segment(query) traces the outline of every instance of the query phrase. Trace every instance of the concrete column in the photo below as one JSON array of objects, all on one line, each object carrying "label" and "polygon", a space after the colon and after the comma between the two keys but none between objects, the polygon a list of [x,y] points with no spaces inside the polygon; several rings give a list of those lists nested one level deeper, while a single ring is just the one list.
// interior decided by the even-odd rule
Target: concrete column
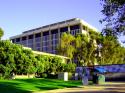
[{"label": "concrete column", "polygon": [[79,33],[82,33],[83,27],[82,28],[82,23],[80,23],[80,29]]},{"label": "concrete column", "polygon": [[27,40],[26,43],[27,41],[26,45],[28,48],[28,36],[27,34],[26,39]]},{"label": "concrete column", "polygon": [[58,44],[60,44],[61,37],[60,36],[60,27],[58,27]]},{"label": "concrete column", "polygon": [[70,25],[68,25],[68,31],[70,34]]},{"label": "concrete column", "polygon": [[51,34],[51,30],[49,30],[49,54],[52,50],[52,39],[51,36],[52,38]]},{"label": "concrete column", "polygon": [[22,35],[20,38],[20,44],[22,44]]},{"label": "concrete column", "polygon": [[33,50],[36,50],[36,46],[35,43],[36,45],[35,40],[35,33],[33,33]]},{"label": "concrete column", "polygon": [[40,51],[42,51],[42,44],[43,38],[42,40],[43,36],[43,32],[41,30],[41,40],[40,47]]}]

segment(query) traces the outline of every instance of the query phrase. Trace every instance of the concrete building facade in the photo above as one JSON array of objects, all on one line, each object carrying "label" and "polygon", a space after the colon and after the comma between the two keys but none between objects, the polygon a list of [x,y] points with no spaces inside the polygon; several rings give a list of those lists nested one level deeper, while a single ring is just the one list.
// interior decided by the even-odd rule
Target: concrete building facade
[{"label": "concrete building facade", "polygon": [[59,44],[62,33],[67,32],[71,33],[72,35],[76,35],[78,33],[82,33],[86,34],[89,30],[97,31],[98,30],[94,27],[90,25],[84,21],[78,18],[75,18],[71,19],[55,23],[48,25],[33,29],[23,32],[22,34],[10,37],[10,41],[11,39],[13,43],[15,43],[23,45],[26,47],[29,47],[33,49],[33,50],[45,52],[55,54],[57,53],[56,50],[57,45]]}]

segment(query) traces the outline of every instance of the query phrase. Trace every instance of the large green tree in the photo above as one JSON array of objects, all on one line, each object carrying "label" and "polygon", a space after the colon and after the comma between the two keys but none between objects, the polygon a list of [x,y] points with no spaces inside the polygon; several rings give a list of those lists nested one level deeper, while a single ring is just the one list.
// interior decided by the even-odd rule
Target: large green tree
[{"label": "large green tree", "polygon": [[72,35],[68,33],[64,33],[62,36],[61,41],[61,43],[58,49],[59,52],[61,52],[60,54],[64,55],[72,59],[73,60],[77,60],[78,65],[82,65],[80,66],[86,65],[90,65],[94,64],[95,60],[95,56],[94,58],[97,46],[96,41],[96,40],[98,37],[99,33],[98,33],[94,31],[89,31],[89,33],[87,34],[77,34],[76,36],[72,36]]},{"label": "large green tree", "polygon": [[75,43],[73,43],[75,39],[74,36],[73,36],[69,33],[63,33],[61,37],[61,40],[59,45],[57,49],[58,53],[64,56],[66,56],[70,58],[72,58],[74,53],[75,49],[73,45]]},{"label": "large green tree", "polygon": [[31,51],[31,50],[24,49],[21,45],[14,44],[12,43],[8,40],[1,40],[0,43],[0,72],[4,78],[8,78],[10,77],[12,73],[19,74],[26,74],[35,73],[36,71],[36,65],[35,67],[36,60],[34,55]]},{"label": "large green tree", "polygon": [[98,50],[99,56],[97,56],[98,60],[98,64],[102,65],[111,64],[120,64],[124,63],[124,56],[123,56],[125,52],[125,48],[121,46],[119,42],[116,37],[108,35],[102,35],[102,36],[98,42],[98,47],[99,45]]},{"label": "large green tree", "polygon": [[13,47],[13,45],[8,41],[0,41],[0,70],[1,76],[5,77],[3,78],[8,78],[13,70],[15,69],[15,63],[14,56],[15,58],[14,52],[15,54]]},{"label": "large green tree", "polygon": [[[113,64],[120,64],[124,63],[125,58],[124,56],[125,52],[125,48],[121,46],[119,42],[115,36],[110,33],[112,33],[111,30],[113,29],[105,29],[105,33],[100,33],[93,31],[89,31],[88,34],[78,34],[74,37],[73,41],[69,41],[70,47],[71,45],[74,49],[71,53],[73,57],[72,58],[73,61],[77,62],[77,65],[80,66],[94,66],[96,64],[100,65]],[[63,43],[64,47],[67,47],[66,41],[64,42]],[[63,37],[62,40],[65,40]]]},{"label": "large green tree", "polygon": [[95,58],[96,54],[97,46],[96,40],[98,39],[99,35],[99,33],[93,31],[89,31],[88,35],[84,34],[78,34],[76,37],[75,41],[76,43],[75,42],[76,48],[76,49],[74,57],[76,57],[78,61],[78,64],[83,66],[94,65],[96,62],[96,56]]}]

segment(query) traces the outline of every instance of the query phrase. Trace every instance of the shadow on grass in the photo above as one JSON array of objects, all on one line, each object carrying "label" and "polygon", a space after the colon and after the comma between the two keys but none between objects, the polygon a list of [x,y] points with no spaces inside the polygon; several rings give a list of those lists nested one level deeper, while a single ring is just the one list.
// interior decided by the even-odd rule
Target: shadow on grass
[{"label": "shadow on grass", "polygon": [[[18,86],[18,84],[17,83],[12,83],[12,82],[0,82],[0,93],[32,93],[31,91],[24,90],[17,87],[16,86]],[[16,86],[15,85],[16,85]]]},{"label": "shadow on grass", "polygon": [[57,89],[68,88],[77,87],[82,84],[80,83],[82,82],[74,81],[67,81],[69,82],[61,80],[49,79],[18,79],[15,81],[19,81],[31,84],[34,84],[36,88],[37,88],[41,90],[50,90]]},{"label": "shadow on grass", "polygon": [[0,93],[32,93],[34,91],[42,91],[49,90],[58,89],[67,88],[76,87],[80,85],[81,83],[82,82],[70,81],[66,82],[62,80],[48,79],[16,79],[14,80],[0,80]]}]

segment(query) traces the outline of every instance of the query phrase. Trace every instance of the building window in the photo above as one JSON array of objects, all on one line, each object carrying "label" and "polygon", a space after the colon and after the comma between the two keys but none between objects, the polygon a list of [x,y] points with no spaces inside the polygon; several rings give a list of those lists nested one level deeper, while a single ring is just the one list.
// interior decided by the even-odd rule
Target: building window
[{"label": "building window", "polygon": [[40,47],[41,46],[40,43],[36,43],[36,47]]},{"label": "building window", "polygon": [[52,42],[52,46],[56,46],[58,44],[58,40],[53,40]]},{"label": "building window", "polygon": [[23,38],[22,36],[22,41],[26,40],[27,38],[25,35]]},{"label": "building window", "polygon": [[44,36],[42,37],[42,41],[48,41],[49,39],[49,35]]},{"label": "building window", "polygon": [[42,47],[42,51],[45,52],[49,52],[49,47]]},{"label": "building window", "polygon": [[46,50],[46,47],[42,47],[42,51],[46,52],[47,48]]},{"label": "building window", "polygon": [[75,36],[76,34],[80,32],[80,29],[74,29],[76,30],[71,30],[70,33]]},{"label": "building window", "polygon": [[58,39],[58,34],[52,34],[52,40],[57,39]]},{"label": "building window", "polygon": [[16,38],[16,42],[20,42],[20,38]]},{"label": "building window", "polygon": [[38,51],[40,51],[40,47],[39,47],[35,49]]},{"label": "building window", "polygon": [[68,27],[62,27],[64,28],[60,28],[60,32],[67,32],[68,31]]},{"label": "building window", "polygon": [[57,34],[58,33],[58,29],[54,29],[56,30],[51,30],[51,34]]},{"label": "building window", "polygon": [[80,25],[72,25],[74,26],[70,26],[70,30],[73,30],[80,29]]},{"label": "building window", "polygon": [[29,35],[28,38],[29,39],[33,39],[33,35]]},{"label": "building window", "polygon": [[42,42],[42,46],[49,46],[49,41],[47,42]]},{"label": "building window", "polygon": [[56,50],[57,48],[57,46],[52,46],[52,50]]},{"label": "building window", "polygon": [[35,42],[41,42],[41,37],[37,37],[36,39],[35,37]]},{"label": "building window", "polygon": [[35,38],[41,37],[41,33],[37,33],[36,35],[35,33]]},{"label": "building window", "polygon": [[33,44],[31,44],[29,45],[27,46],[33,49]]},{"label": "building window", "polygon": [[28,44],[32,44],[33,43],[33,39],[28,39]]},{"label": "building window", "polygon": [[51,54],[57,54],[57,51],[55,50],[51,52],[53,53]]},{"label": "building window", "polygon": [[49,31],[45,32],[43,32],[43,36],[45,36],[49,35]]},{"label": "building window", "polygon": [[21,43],[24,45],[27,45],[27,40],[23,40]]}]

